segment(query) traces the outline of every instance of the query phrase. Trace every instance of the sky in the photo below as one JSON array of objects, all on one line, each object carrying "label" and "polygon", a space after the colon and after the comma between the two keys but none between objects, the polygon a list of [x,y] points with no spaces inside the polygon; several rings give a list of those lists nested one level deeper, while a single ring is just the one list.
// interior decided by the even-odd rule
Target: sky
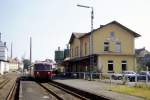
[{"label": "sky", "polygon": [[150,0],[0,0],[0,31],[2,34],[2,41],[7,41],[8,53],[10,57],[10,53],[11,41],[13,44],[13,57],[23,58],[29,58],[29,41],[32,36],[32,57],[33,61],[35,60],[54,59],[54,51],[57,50],[58,46],[62,49],[66,48],[66,44],[68,44],[72,32],[90,32],[90,14],[91,10],[89,9],[78,7],[75,5],[80,4],[89,6],[93,6],[94,10],[94,28],[98,28],[101,25],[103,25],[115,20],[132,30],[136,32],[142,36],[136,39],[135,40],[135,48],[139,48],[146,47],[146,49],[150,51],[150,11]]}]

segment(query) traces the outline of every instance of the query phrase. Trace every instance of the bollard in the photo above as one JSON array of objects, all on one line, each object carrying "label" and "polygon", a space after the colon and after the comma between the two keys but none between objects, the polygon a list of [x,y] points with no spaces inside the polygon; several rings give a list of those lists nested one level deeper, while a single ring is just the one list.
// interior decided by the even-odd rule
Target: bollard
[{"label": "bollard", "polygon": [[112,77],[111,73],[110,76],[110,82],[111,84]]},{"label": "bollard", "polygon": [[99,73],[99,78],[101,81],[101,73]]},{"label": "bollard", "polygon": [[109,91],[113,91],[111,89],[112,82],[111,84],[112,79],[112,75],[110,73],[110,85],[109,89],[110,87]]},{"label": "bollard", "polygon": [[137,74],[135,77],[135,85],[137,85]]},{"label": "bollard", "polygon": [[125,85],[127,81],[127,79],[124,75],[122,79],[123,83],[121,84]]}]

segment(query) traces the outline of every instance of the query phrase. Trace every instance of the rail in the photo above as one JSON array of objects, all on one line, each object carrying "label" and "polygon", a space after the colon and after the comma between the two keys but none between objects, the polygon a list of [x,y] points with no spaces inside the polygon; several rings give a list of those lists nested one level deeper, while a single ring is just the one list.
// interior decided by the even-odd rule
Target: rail
[{"label": "rail", "polygon": [[43,85],[39,82],[37,82],[38,84],[48,92],[54,96],[59,100],[63,100],[63,98],[58,95],[56,95],[58,94],[54,92]]},{"label": "rail", "polygon": [[0,89],[4,87],[10,80],[11,79],[6,79],[0,83]]},{"label": "rail", "polygon": [[47,83],[62,90],[74,96],[83,100],[91,100],[87,98],[86,98],[83,96],[69,90],[62,87],[51,82],[49,82]]},{"label": "rail", "polygon": [[18,88],[19,90],[19,84],[20,80],[18,79],[17,78],[13,84],[12,88],[11,88],[9,93],[6,98],[6,100],[18,100],[17,97],[18,96],[17,92],[19,92]]},{"label": "rail", "polygon": [[[82,97],[86,99],[84,99],[82,100],[87,100],[87,99],[92,100],[112,100],[112,98],[106,97],[102,95],[97,95],[83,90],[72,87],[61,83],[59,83],[55,81],[51,81],[52,83],[62,88],[63,88],[68,91],[72,91],[73,94],[72,95],[76,94],[76,96]],[[81,98],[81,99],[82,99],[82,98]]]}]

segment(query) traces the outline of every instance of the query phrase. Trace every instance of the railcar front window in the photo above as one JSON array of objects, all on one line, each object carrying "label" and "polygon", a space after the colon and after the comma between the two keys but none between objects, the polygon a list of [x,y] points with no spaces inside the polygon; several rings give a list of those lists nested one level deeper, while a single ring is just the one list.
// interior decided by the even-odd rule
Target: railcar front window
[{"label": "railcar front window", "polygon": [[51,68],[51,66],[49,65],[37,64],[36,64],[34,68],[34,70],[50,70]]}]

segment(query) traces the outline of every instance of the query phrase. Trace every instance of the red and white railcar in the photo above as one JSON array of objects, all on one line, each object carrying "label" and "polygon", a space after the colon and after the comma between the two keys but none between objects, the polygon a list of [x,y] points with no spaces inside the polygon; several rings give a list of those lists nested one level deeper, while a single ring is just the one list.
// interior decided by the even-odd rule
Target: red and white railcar
[{"label": "red and white railcar", "polygon": [[38,62],[40,63],[36,63],[31,66],[31,76],[36,79],[52,79],[55,74],[53,73],[52,66],[51,64],[43,62]]}]

